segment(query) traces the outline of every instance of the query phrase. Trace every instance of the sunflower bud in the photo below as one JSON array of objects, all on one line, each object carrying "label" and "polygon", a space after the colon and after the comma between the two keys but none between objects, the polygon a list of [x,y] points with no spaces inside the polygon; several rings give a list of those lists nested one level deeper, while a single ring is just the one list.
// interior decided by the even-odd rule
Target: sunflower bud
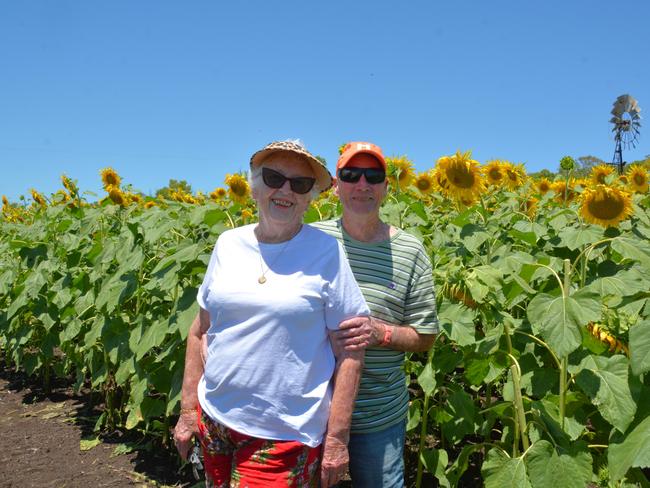
[{"label": "sunflower bud", "polygon": [[575,160],[570,156],[564,156],[560,161],[560,166],[562,170],[566,171],[570,171],[574,169],[575,169]]}]

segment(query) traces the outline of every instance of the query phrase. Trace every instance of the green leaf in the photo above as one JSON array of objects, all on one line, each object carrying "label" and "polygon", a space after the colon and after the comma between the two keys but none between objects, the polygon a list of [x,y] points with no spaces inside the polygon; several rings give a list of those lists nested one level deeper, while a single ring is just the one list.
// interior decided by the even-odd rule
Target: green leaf
[{"label": "green leaf", "polygon": [[621,355],[616,355],[609,358],[591,355],[584,358],[579,365],[580,371],[576,377],[576,383],[590,398],[601,414],[606,420],[620,431],[624,432],[632,421],[637,408],[632,396],[628,383],[628,363],[627,358]]},{"label": "green leaf", "polygon": [[600,318],[600,303],[596,300],[594,291],[582,289],[570,297],[557,296],[541,293],[535,296],[528,305],[527,315],[535,334],[541,334],[552,349],[561,357],[568,355],[580,346],[582,339],[579,327]]},{"label": "green leaf", "polygon": [[407,431],[411,431],[420,425],[421,417],[422,406],[422,402],[419,398],[410,402],[408,413],[408,419],[406,429]]},{"label": "green leaf", "polygon": [[645,373],[650,370],[650,319],[646,318],[645,320],[634,325],[629,330],[629,340],[630,358],[632,373],[637,376]]},{"label": "green leaf", "polygon": [[596,279],[585,288],[591,290],[603,299],[606,299],[608,306],[614,307],[620,304],[623,297],[631,296],[639,292],[646,291],[648,287],[646,281],[637,269],[629,269],[631,270],[621,271],[614,275]]},{"label": "green leaf", "polygon": [[435,390],[436,386],[436,381],[435,374],[431,365],[431,363],[427,363],[420,374],[417,379],[424,392],[427,396],[431,396]]},{"label": "green leaf", "polygon": [[510,458],[505,452],[500,449],[491,449],[488,453],[486,459],[481,468],[481,472],[485,483],[485,488],[530,488],[531,484],[526,473],[526,467],[522,457],[514,458]]},{"label": "green leaf", "polygon": [[560,230],[558,234],[562,241],[562,244],[572,250],[575,250],[583,246],[592,244],[603,238],[603,231],[593,226],[588,226],[586,227],[581,227],[577,228],[573,227],[565,227]]},{"label": "green leaf", "polygon": [[625,438],[621,443],[610,443],[608,450],[608,462],[610,475],[613,481],[620,480],[627,472],[632,467],[646,468],[650,467],[650,417],[646,417],[643,421],[636,426]]},{"label": "green leaf", "polygon": [[526,455],[526,461],[528,472],[533,488],[584,488],[592,477],[592,459],[585,442],[580,441],[575,443],[567,450],[560,448],[558,453],[551,443],[545,440],[541,440],[532,445]]},{"label": "green leaf", "polygon": [[83,451],[88,451],[101,444],[101,440],[97,437],[96,438],[90,439],[81,439],[80,442],[80,450]]},{"label": "green leaf", "polygon": [[440,327],[448,336],[451,340],[462,346],[474,344],[475,339],[474,315],[473,311],[461,304],[452,304],[445,300],[440,307],[438,316]]},{"label": "green leaf", "polygon": [[445,472],[448,462],[448,453],[443,449],[425,449],[420,456],[425,469],[432,474],[441,482],[441,486],[449,486],[449,482],[446,477]]},{"label": "green leaf", "polygon": [[626,237],[618,237],[611,242],[611,247],[620,254],[623,258],[630,259],[640,262],[646,269],[650,268],[650,245],[640,239],[634,239]]}]

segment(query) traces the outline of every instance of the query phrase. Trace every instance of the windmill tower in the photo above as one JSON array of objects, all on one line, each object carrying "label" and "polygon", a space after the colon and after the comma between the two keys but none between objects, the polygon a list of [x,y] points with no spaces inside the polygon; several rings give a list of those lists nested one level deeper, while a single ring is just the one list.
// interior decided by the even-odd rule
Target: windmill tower
[{"label": "windmill tower", "polygon": [[627,94],[618,97],[614,103],[611,112],[613,116],[609,121],[614,125],[613,129],[615,141],[615,150],[613,160],[611,164],[616,166],[621,175],[625,164],[622,157],[622,147],[633,148],[640,133],[639,129],[641,125],[640,109],[636,100]]}]

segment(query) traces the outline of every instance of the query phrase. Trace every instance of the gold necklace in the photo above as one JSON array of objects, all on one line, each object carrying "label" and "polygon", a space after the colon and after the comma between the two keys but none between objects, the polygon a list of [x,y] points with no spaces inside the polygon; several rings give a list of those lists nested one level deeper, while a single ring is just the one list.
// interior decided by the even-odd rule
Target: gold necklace
[{"label": "gold necklace", "polygon": [[272,267],[283,253],[288,246],[291,241],[301,230],[302,226],[301,225],[296,233],[295,233],[287,240],[282,248],[273,260],[266,270],[264,270],[264,262],[262,257],[261,248],[259,254],[261,273],[258,279],[258,283],[262,284],[266,283],[267,279],[265,275]]}]

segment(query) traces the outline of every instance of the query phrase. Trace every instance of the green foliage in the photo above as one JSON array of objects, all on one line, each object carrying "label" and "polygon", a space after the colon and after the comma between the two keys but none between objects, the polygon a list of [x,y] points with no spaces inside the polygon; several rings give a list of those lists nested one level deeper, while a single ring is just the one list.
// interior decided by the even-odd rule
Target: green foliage
[{"label": "green foliage", "polygon": [[[388,197],[381,216],[421,238],[434,263],[440,336],[428,354],[407,354],[405,369],[411,377],[408,434],[419,448],[420,469],[433,475],[441,486],[459,486],[468,469],[480,469],[486,486],[576,487],[607,478],[608,483],[638,482],[649,465],[650,371],[650,231],[649,198],[636,195],[634,216],[614,231],[586,224],[577,217],[575,204],[553,203],[550,196],[540,202],[548,206],[533,217],[519,211],[519,195],[505,189],[486,194],[474,207],[457,206],[437,195],[425,199],[405,191]],[[242,206],[226,200],[196,205],[174,202],[148,209],[108,204],[72,208],[62,205],[33,210],[24,222],[0,221],[0,347],[5,361],[41,378],[46,385],[54,375],[76,378],[76,388],[87,385],[103,397],[104,412],[97,422],[97,429],[137,429],[164,442],[178,413],[187,331],[198,310],[195,297],[217,236],[228,228],[244,224]],[[325,196],[308,209],[306,222],[334,218],[341,211],[336,200]],[[615,347],[588,331],[593,322],[630,350]],[[168,188],[191,189],[171,180]]]}]

